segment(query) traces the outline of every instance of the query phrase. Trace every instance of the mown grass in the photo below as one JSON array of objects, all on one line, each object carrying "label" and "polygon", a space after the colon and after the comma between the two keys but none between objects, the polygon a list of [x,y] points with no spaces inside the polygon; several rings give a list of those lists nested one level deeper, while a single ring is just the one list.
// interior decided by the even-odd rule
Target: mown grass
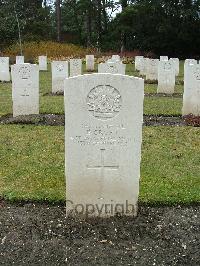
[{"label": "mown grass", "polygon": [[[37,126],[19,125],[0,125],[0,159],[0,196],[10,200],[35,200],[40,201],[47,200],[52,202],[65,200],[64,154],[64,127]],[[141,170],[140,201],[144,203],[158,203],[163,204],[186,203],[195,203],[200,202],[200,176],[199,169],[200,155],[199,151],[200,141],[200,132],[198,128],[186,127],[144,127],[143,132],[142,159]]]},{"label": "mown grass", "polygon": [[[35,200],[40,201],[47,200],[50,202],[61,201],[65,200],[64,152],[64,127],[19,125],[0,125],[0,197],[10,200]],[[143,134],[140,197],[140,202],[151,204],[159,203],[163,204],[186,203],[195,203],[200,202],[200,174],[199,170],[200,158],[200,132],[198,128],[186,127],[163,127],[143,127]],[[64,114],[63,96],[43,96],[51,91],[51,73],[49,64],[47,72],[40,72],[40,113],[55,113]],[[182,106],[182,98],[158,97],[145,97],[144,104],[144,114],[180,115]],[[12,113],[11,83],[0,83],[0,116],[5,114]],[[156,92],[156,84],[145,84],[145,93],[152,93]],[[139,74],[134,71],[134,65],[130,64],[127,67],[127,74],[136,76]],[[176,80],[183,80],[183,63],[181,63],[180,75]],[[183,92],[183,85],[176,85],[176,92]],[[83,72],[86,73],[85,68],[83,64]]]},{"label": "mown grass", "polygon": [[[49,113],[64,114],[64,101],[63,96],[48,96],[44,95],[51,92],[51,67],[49,63],[48,67],[48,71],[40,72],[40,113]],[[181,115],[182,102],[182,98],[164,97],[146,97],[144,103],[144,114],[156,114],[177,115]],[[12,102],[11,83],[0,83],[0,116],[12,113]],[[145,93],[156,93],[157,88],[157,84],[145,84]],[[134,76],[138,76],[138,72],[134,71],[134,64],[128,64],[126,70],[126,74]],[[183,85],[176,85],[175,90],[176,93],[183,93]],[[183,69],[183,62],[181,62],[180,67],[180,75],[177,79],[183,80],[183,75],[182,77]],[[83,64],[83,73],[87,73],[85,69],[85,64]],[[97,71],[97,65],[95,65],[95,71]]]}]

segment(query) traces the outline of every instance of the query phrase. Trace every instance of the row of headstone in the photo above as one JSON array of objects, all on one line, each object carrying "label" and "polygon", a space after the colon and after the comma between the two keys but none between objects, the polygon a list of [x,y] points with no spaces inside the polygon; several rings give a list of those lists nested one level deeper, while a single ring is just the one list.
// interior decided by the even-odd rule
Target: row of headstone
[{"label": "row of headstone", "polygon": [[159,93],[163,93],[170,94],[174,93],[175,83],[175,78],[179,73],[179,59],[177,58],[172,58],[168,60],[168,56],[161,56],[160,59],[155,59],[145,58],[141,56],[135,58],[135,69],[140,71],[140,75],[146,75],[146,79],[149,80],[158,80],[158,85],[157,92]]},{"label": "row of headstone", "polygon": [[104,63],[100,63],[98,66],[98,73],[105,73],[116,74],[120,74],[125,75],[126,69],[126,64],[123,64],[119,55],[111,55],[113,56]]},{"label": "row of headstone", "polygon": [[[199,75],[199,66],[196,60],[185,60],[185,75],[183,103],[183,115],[190,114],[199,115]],[[172,69],[169,61],[164,60],[159,62],[160,67],[158,73],[158,92],[166,93],[166,87],[168,93],[173,93],[175,84],[175,77],[173,67]],[[32,86],[32,84],[36,84],[31,81],[31,76],[34,80],[34,76],[38,77],[37,76],[35,68],[31,69],[32,65],[30,64],[18,64],[21,70],[19,70],[13,66],[12,74],[13,84],[13,95],[16,96],[18,85],[23,91],[23,85],[28,81],[28,86]],[[52,64],[52,92],[64,91],[64,81],[68,76],[68,63],[64,61],[53,61]],[[29,108],[30,112],[26,111],[28,107],[21,108],[21,112],[19,106],[23,101],[19,101],[20,104],[13,107],[13,115],[16,116],[21,114],[22,115],[38,113],[39,111],[39,100],[37,101],[33,102],[34,108]],[[70,63],[70,67],[73,71],[70,72],[75,75],[73,76],[81,75],[82,64],[80,59],[72,59]],[[26,92],[22,93],[19,89],[19,95],[21,100],[24,99],[25,105],[29,104],[27,100],[29,96]],[[6,61],[7,75],[3,71],[0,70],[0,76],[4,75],[2,79],[5,79],[5,76],[8,75],[9,79],[9,71],[8,58],[5,60],[3,60],[4,65]],[[121,70],[119,69],[125,66],[119,62],[114,63],[119,66],[118,74],[125,74],[125,70]],[[103,71],[98,73],[113,73],[109,70],[101,70]],[[36,93],[39,88],[39,82],[34,90]],[[30,89],[25,85],[27,92]],[[39,94],[35,97],[39,99]],[[38,101],[38,105],[34,103]],[[106,63],[108,65],[113,63]],[[17,97],[13,97],[16,99],[17,101]],[[37,112],[33,111],[37,109]],[[24,75],[22,78],[22,73]],[[14,73],[17,71],[17,74]],[[1,57],[0,60],[1,63]]]}]

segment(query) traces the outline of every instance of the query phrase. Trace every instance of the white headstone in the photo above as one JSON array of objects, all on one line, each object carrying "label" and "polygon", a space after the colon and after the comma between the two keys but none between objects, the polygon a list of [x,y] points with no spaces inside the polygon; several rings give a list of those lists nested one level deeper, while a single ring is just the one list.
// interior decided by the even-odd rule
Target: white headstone
[{"label": "white headstone", "polygon": [[20,115],[39,114],[39,68],[37,65],[25,64],[16,64],[11,67],[12,81],[12,89],[13,111],[13,116],[15,117]]},{"label": "white headstone", "polygon": [[51,65],[52,71],[52,93],[63,92],[64,92],[64,80],[69,77],[68,70],[68,62],[66,61],[52,61]]},{"label": "white headstone", "polygon": [[120,62],[121,60],[120,56],[118,55],[112,55],[112,59],[111,57],[112,62]]},{"label": "white headstone", "polygon": [[175,73],[177,77],[179,74],[179,59],[177,58],[170,58],[171,61],[174,62],[175,66]]},{"label": "white headstone", "polygon": [[157,80],[158,78],[158,69],[159,59],[149,59],[147,62],[147,68],[146,75],[146,79],[151,80]]},{"label": "white headstone", "polygon": [[158,71],[158,86],[157,93],[161,93],[172,94],[174,93],[175,83],[175,68],[173,62],[169,61],[161,61],[159,62]]},{"label": "white headstone", "polygon": [[16,56],[16,64],[23,64],[24,62],[24,56]]},{"label": "white headstone", "polygon": [[160,56],[160,61],[168,61],[168,56]]},{"label": "white headstone", "polygon": [[9,57],[0,57],[0,81],[4,81],[9,82],[10,80],[9,64]]},{"label": "white headstone", "polygon": [[70,77],[81,75],[82,75],[82,60],[80,59],[70,59]]},{"label": "white headstone", "polygon": [[139,190],[140,169],[142,134],[143,108],[144,86],[144,80],[130,76],[106,74],[92,74],[71,78],[65,80],[65,145],[66,149],[65,154],[66,158],[65,162],[67,189],[67,216],[72,211],[76,215],[102,216],[100,217],[112,216],[117,212],[127,215],[136,215]]},{"label": "white headstone", "polygon": [[141,56],[135,56],[135,70],[136,70],[140,71],[141,69],[141,60],[145,57]]},{"label": "white headstone", "polygon": [[142,58],[140,61],[141,65],[139,66],[141,67],[140,71],[140,75],[146,76],[145,75],[147,74],[147,70],[148,62],[149,58]]},{"label": "white headstone", "polygon": [[120,74],[125,75],[126,65],[121,63],[122,62],[107,62],[105,63],[100,63],[98,66],[98,73],[105,73],[116,74]]},{"label": "white headstone", "polygon": [[86,71],[94,71],[94,55],[86,55]]},{"label": "white headstone", "polygon": [[189,64],[185,69],[184,81],[184,85],[183,104],[182,113],[183,115],[187,115],[191,114],[195,116],[200,116],[200,65],[198,64]]},{"label": "white headstone", "polygon": [[39,70],[43,71],[47,71],[47,56],[39,56]]}]

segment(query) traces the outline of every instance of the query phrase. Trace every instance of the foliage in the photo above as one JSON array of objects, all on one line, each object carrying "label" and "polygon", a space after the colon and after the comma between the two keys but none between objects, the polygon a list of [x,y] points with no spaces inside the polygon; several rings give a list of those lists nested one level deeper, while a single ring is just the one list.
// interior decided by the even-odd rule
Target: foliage
[{"label": "foliage", "polygon": [[[72,44],[66,44],[49,41],[42,41],[40,42],[28,42],[23,44],[23,53],[27,61],[28,60],[37,60],[38,56],[41,55],[47,55],[49,60],[55,60],[57,59],[62,60],[71,58],[76,57],[83,57],[87,54],[92,52],[91,49],[86,49],[82,47]],[[20,52],[20,48],[18,44],[14,44],[16,45],[12,45],[3,51],[3,54],[12,58],[19,54]]]}]

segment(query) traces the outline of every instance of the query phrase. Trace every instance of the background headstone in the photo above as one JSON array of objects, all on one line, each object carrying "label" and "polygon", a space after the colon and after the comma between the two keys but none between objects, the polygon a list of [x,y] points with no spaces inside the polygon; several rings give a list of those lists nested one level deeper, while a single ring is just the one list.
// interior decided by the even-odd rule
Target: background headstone
[{"label": "background headstone", "polygon": [[111,61],[112,60],[114,62],[120,62],[121,60],[120,56],[118,55],[112,55]]},{"label": "background headstone", "polygon": [[9,57],[0,57],[0,81],[4,81],[9,82],[10,80],[9,64]]},{"label": "background headstone", "polygon": [[170,60],[168,60],[174,62],[175,68],[175,75],[178,76],[179,74],[179,59],[177,58],[170,58]]},{"label": "background headstone", "polygon": [[158,69],[159,59],[148,59],[147,64],[146,79],[151,80],[157,80],[158,78]]},{"label": "background headstone", "polygon": [[[144,80],[130,76],[106,74],[91,74],[65,79],[65,145],[66,149],[65,154],[66,158],[65,162],[67,189],[67,216],[72,211],[77,215],[78,205],[82,209],[80,214],[87,215],[88,204],[90,204],[91,216],[100,216],[102,217],[114,215],[117,211],[126,215],[136,215],[139,190],[140,169],[142,134],[143,108],[144,86]],[[113,210],[105,209],[105,204],[112,204]],[[127,204],[132,204],[128,206],[129,212],[122,213],[126,208]],[[101,211],[100,214],[96,207],[97,205]],[[117,203],[119,208],[115,209]]]},{"label": "background headstone", "polygon": [[98,66],[98,73],[103,73],[120,74],[125,75],[126,65],[127,64],[123,64],[120,62],[107,62],[105,63],[100,63]]},{"label": "background headstone", "polygon": [[37,65],[25,64],[16,64],[11,67],[12,81],[12,89],[13,111],[13,116],[15,117],[20,115],[39,114],[39,68]]},{"label": "background headstone", "polygon": [[145,58],[142,56],[135,56],[135,70],[140,71],[141,69],[141,59]]},{"label": "background headstone", "polygon": [[80,59],[70,59],[70,77],[75,76],[82,75],[82,60]]},{"label": "background headstone", "polygon": [[16,64],[23,64],[24,62],[24,56],[16,56]]},{"label": "background headstone", "polygon": [[195,116],[200,116],[200,65],[198,64],[189,64],[185,70],[184,83],[183,105],[182,112],[183,115],[187,115],[191,114]]},{"label": "background headstone", "polygon": [[48,67],[47,69],[47,56],[39,56],[39,70],[43,71],[47,71]]},{"label": "background headstone", "polygon": [[163,61],[165,60],[161,61],[160,60],[158,67],[158,86],[157,93],[161,93],[172,94],[174,93],[175,83],[175,67],[173,62],[169,61]]},{"label": "background headstone", "polygon": [[94,71],[94,55],[86,55],[86,71],[90,71],[90,72]]},{"label": "background headstone", "polygon": [[160,61],[168,61],[168,56],[160,56]]},{"label": "background headstone", "polygon": [[51,65],[52,71],[52,93],[63,92],[64,90],[64,80],[69,77],[68,70],[68,62],[66,61],[52,61]]}]

